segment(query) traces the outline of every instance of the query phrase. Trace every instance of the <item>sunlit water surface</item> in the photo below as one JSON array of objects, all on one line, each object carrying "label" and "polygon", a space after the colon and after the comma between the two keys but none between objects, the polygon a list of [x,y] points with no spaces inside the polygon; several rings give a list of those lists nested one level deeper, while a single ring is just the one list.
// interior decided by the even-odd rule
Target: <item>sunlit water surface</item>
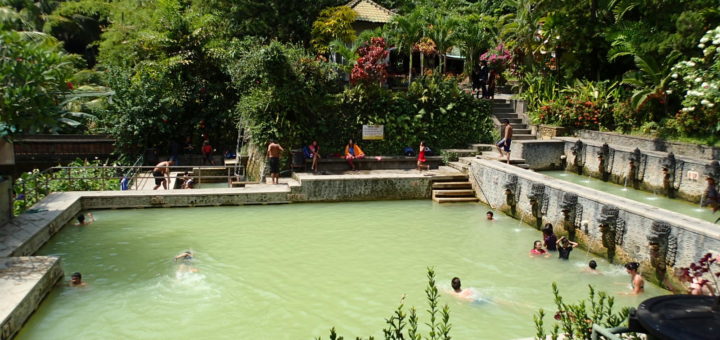
[{"label": "sunlit water surface", "polygon": [[[541,233],[504,215],[492,222],[484,220],[487,207],[475,204],[436,205],[429,200],[260,206],[94,211],[97,222],[87,226],[66,226],[38,254],[61,256],[66,275],[80,270],[89,286],[82,288],[57,287],[49,296],[19,334],[18,339],[300,339],[327,338],[331,326],[347,337],[381,335],[381,330],[404,294],[406,306],[418,307],[421,323],[427,322],[425,295],[427,265],[436,268],[439,289],[446,291],[453,276],[461,276],[464,288],[473,288],[489,302],[463,302],[443,292],[441,299],[450,306],[453,339],[508,339],[535,335],[532,315],[539,308],[554,310],[551,283],[557,282],[567,302],[587,297],[588,283],[614,294],[628,290],[629,277],[621,267],[609,265],[580,249],[573,250],[570,261],[527,256],[534,240],[541,238]],[[173,262],[173,256],[188,248],[196,254],[192,265],[198,272],[178,272],[182,265]],[[642,297],[618,296],[617,305],[636,305],[644,299],[667,292],[646,283],[648,292]],[[604,275],[592,275],[581,271],[590,259],[596,259]]]}]

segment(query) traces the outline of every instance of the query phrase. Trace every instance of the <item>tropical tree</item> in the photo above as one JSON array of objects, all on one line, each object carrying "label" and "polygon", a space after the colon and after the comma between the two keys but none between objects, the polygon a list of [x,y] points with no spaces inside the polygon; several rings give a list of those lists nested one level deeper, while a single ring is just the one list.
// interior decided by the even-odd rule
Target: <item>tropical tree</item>
[{"label": "tropical tree", "polygon": [[[664,115],[668,115],[669,95],[668,91],[670,87],[672,68],[681,55],[678,51],[673,51],[660,61],[653,57],[639,54],[634,55],[634,61],[638,70],[630,71],[624,77],[622,82],[635,88],[631,98],[631,104],[637,112],[650,100],[656,99],[663,106]],[[650,109],[650,120],[657,118]]]},{"label": "tropical tree", "polygon": [[317,20],[312,25],[312,38],[311,42],[313,46],[319,53],[324,54],[330,52],[330,42],[337,40],[347,44],[351,43],[355,38],[355,31],[351,26],[358,14],[352,9],[346,6],[338,6],[324,9],[320,12]]},{"label": "tropical tree", "polygon": [[390,25],[389,37],[391,41],[393,41],[398,50],[407,53],[409,61],[408,83],[412,81],[413,57],[415,44],[419,41],[422,36],[423,30],[423,26],[422,18],[419,12],[415,11],[403,16],[395,16]]},{"label": "tropical tree", "polygon": [[458,20],[454,17],[445,15],[441,13],[437,13],[432,19],[427,35],[435,42],[437,49],[440,54],[440,62],[438,66],[441,73],[444,72],[447,61],[447,54],[454,45],[456,40],[459,26]]},{"label": "tropical tree", "polygon": [[488,16],[483,16],[476,14],[462,16],[458,25],[459,29],[456,36],[457,42],[466,58],[465,67],[465,71],[469,74],[474,66],[477,62],[478,58],[482,52],[487,50],[496,44],[497,32],[494,27],[495,23],[495,18]]}]

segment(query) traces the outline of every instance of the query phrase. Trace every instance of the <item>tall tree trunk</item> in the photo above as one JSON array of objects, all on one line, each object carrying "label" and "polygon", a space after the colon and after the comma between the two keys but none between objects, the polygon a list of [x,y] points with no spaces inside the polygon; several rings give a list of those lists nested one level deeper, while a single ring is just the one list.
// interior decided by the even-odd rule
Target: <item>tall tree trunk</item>
[{"label": "tall tree trunk", "polygon": [[420,61],[421,71],[420,76],[423,76],[424,74],[424,53],[420,52]]},{"label": "tall tree trunk", "polygon": [[410,48],[409,59],[409,63],[408,82],[408,86],[412,80],[412,74],[413,58],[413,54],[412,47]]}]

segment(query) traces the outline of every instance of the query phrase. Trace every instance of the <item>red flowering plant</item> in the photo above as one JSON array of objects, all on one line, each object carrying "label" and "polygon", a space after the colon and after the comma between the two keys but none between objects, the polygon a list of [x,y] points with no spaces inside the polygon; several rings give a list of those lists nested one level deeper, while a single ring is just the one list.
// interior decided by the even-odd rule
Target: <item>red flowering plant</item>
[{"label": "red flowering plant", "polygon": [[389,54],[389,50],[387,50],[385,40],[380,37],[374,37],[366,44],[358,49],[358,53],[359,57],[351,72],[351,83],[356,84],[360,83],[382,85],[388,77],[386,60]]},{"label": "red flowering plant", "polygon": [[494,69],[499,74],[503,72],[509,66],[512,59],[512,55],[509,50],[505,49],[504,45],[501,43],[494,48],[489,50],[481,55],[480,58],[481,61],[486,61],[491,69]]},{"label": "red flowering plant", "polygon": [[[711,253],[707,253],[696,262],[690,264],[689,267],[680,267],[677,274],[684,281],[691,282],[690,291],[691,293],[697,295],[717,295],[720,290],[720,286],[718,283],[718,278],[720,278],[720,255],[715,257]],[[715,308],[720,308],[720,298],[719,298]]]}]

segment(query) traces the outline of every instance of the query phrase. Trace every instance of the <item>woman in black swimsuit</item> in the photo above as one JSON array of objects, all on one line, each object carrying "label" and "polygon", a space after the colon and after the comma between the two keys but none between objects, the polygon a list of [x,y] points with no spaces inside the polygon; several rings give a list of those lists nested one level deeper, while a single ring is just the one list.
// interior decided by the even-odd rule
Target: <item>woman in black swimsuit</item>
[{"label": "woman in black swimsuit", "polygon": [[569,255],[571,251],[572,251],[574,247],[578,246],[578,243],[574,242],[571,241],[564,236],[562,236],[557,242],[557,250],[559,254],[559,259],[569,260]]},{"label": "woman in black swimsuit", "polygon": [[640,294],[644,292],[644,280],[638,272],[639,267],[639,263],[635,262],[628,262],[625,266],[627,272],[631,278],[631,282],[632,292],[628,295],[636,295]]}]

